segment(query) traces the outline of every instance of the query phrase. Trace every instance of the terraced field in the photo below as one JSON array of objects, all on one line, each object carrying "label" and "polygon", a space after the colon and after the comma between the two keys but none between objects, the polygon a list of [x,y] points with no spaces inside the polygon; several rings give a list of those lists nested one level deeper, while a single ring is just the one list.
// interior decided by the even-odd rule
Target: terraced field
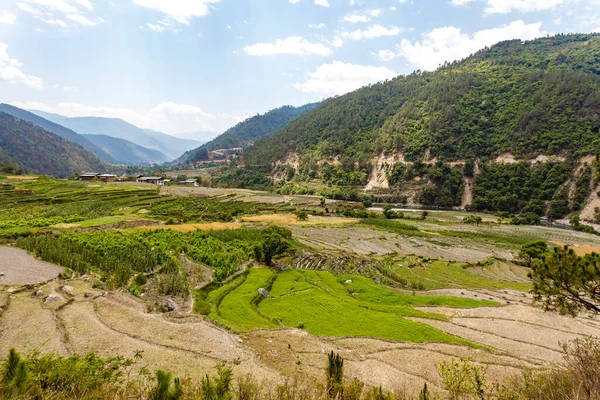
[{"label": "terraced field", "polygon": [[[368,279],[357,275],[336,276],[326,271],[309,271],[289,270],[275,273],[265,268],[251,269],[243,284],[232,283],[237,287],[227,293],[216,307],[217,320],[239,332],[254,328],[299,327],[314,335],[336,337],[371,337],[397,341],[421,342],[441,342],[475,346],[473,344],[420,323],[408,320],[402,317],[414,317],[446,320],[442,315],[415,310],[413,306],[485,307],[498,306],[495,302],[474,300],[462,298],[437,296],[432,297],[403,294],[372,282]],[[269,297],[265,299],[257,292],[261,288],[272,288]]]}]

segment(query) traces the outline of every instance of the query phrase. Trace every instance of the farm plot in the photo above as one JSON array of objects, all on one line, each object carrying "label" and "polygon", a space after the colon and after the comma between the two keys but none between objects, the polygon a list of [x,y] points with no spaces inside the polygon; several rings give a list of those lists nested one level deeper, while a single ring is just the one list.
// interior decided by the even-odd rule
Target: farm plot
[{"label": "farm plot", "polygon": [[40,261],[33,257],[23,250],[7,247],[0,247],[0,271],[3,275],[0,279],[0,285],[17,285],[41,283],[56,278],[63,269],[55,265]]},{"label": "farm plot", "polygon": [[[422,342],[443,342],[473,346],[468,341],[443,333],[424,324],[407,320],[405,316],[445,320],[443,316],[416,310],[412,306],[430,306],[469,307],[497,306],[494,302],[439,296],[414,296],[400,293],[388,288],[372,283],[369,279],[354,275],[336,277],[328,272],[289,270],[276,274],[265,268],[251,269],[245,282],[227,293],[217,307],[218,321],[234,329],[243,331],[254,328],[299,327],[314,335],[337,337],[373,337],[396,341]],[[257,293],[260,287],[271,288],[270,297],[263,300]]]}]

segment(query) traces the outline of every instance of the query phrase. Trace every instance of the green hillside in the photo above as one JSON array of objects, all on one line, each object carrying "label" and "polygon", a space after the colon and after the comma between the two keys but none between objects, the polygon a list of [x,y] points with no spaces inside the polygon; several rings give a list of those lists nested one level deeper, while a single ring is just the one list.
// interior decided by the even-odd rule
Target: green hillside
[{"label": "green hillside", "polygon": [[319,105],[319,103],[313,103],[299,107],[285,106],[270,111],[262,115],[259,114],[244,121],[231,128],[213,140],[196,149],[185,153],[178,161],[184,163],[188,163],[198,161],[200,153],[217,149],[227,149],[243,147],[247,147],[262,138],[270,136],[294,120],[310,111]]},{"label": "green hillside", "polygon": [[103,161],[117,164],[123,161],[116,159],[103,149],[83,136],[73,131],[58,124],[43,118],[37,115],[22,109],[6,104],[0,104],[0,111],[13,116],[24,121],[31,123],[47,131],[81,146],[95,154]]},{"label": "green hillside", "polygon": [[338,156],[348,157],[346,164],[351,165],[381,153],[402,152],[408,160],[420,160],[427,153],[441,160],[488,159],[509,151],[517,158],[533,158],[541,154],[550,155],[565,152],[574,157],[596,152],[600,147],[600,34],[584,35],[557,35],[524,43],[518,40],[503,42],[461,61],[445,65],[435,72],[417,72],[363,88],[330,101],[291,123],[271,137],[262,140],[245,152],[247,165],[269,165],[292,151],[322,159]]},{"label": "green hillside", "polygon": [[61,177],[67,177],[85,171],[101,172],[106,169],[105,165],[93,154],[78,145],[44,130],[34,125],[16,118],[10,115],[0,112],[0,150],[0,163],[12,164],[13,159],[23,168],[30,172]]}]

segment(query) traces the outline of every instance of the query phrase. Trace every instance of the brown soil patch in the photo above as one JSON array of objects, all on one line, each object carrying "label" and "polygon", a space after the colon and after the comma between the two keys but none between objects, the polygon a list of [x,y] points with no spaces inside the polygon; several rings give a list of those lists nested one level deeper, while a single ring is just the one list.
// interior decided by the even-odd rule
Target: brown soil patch
[{"label": "brown soil patch", "polygon": [[54,279],[63,271],[63,268],[52,264],[40,261],[25,251],[20,249],[9,247],[0,246],[0,272],[4,273],[4,277],[0,277],[0,285],[21,285],[41,283]]}]

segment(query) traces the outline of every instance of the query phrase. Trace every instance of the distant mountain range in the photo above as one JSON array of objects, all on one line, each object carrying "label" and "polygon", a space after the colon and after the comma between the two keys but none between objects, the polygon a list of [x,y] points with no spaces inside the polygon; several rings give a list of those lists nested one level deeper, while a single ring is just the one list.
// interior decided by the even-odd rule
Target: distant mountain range
[{"label": "distant mountain range", "polygon": [[198,148],[188,152],[175,161],[184,164],[192,163],[199,160],[200,154],[206,154],[206,151],[220,149],[243,148],[251,145],[258,140],[272,135],[292,121],[307,113],[322,103],[313,103],[299,107],[285,106],[270,111],[262,115],[259,114],[244,121],[231,128],[211,141],[202,145]]},{"label": "distant mountain range", "polygon": [[0,111],[0,166],[6,166],[11,165],[15,168],[38,174],[52,175],[63,178],[85,171],[104,172],[108,168],[99,158],[81,146],[28,122]]},{"label": "distant mountain range", "polygon": [[90,151],[96,155],[103,161],[115,164],[128,164],[122,160],[116,158],[97,145],[87,138],[61,125],[50,121],[28,111],[6,104],[0,104],[0,112],[6,113],[24,121],[29,122],[47,131],[63,138],[79,145]]},{"label": "distant mountain range", "polygon": [[[41,117],[70,129],[82,135],[103,135],[126,140],[140,146],[162,153],[166,157],[160,157],[163,159],[173,160],[185,152],[203,144],[198,141],[178,138],[164,133],[140,128],[120,119],[95,117],[87,117],[71,118],[59,115],[36,110],[30,110],[35,114]],[[152,161],[156,163],[161,163],[162,159]],[[113,149],[112,153],[116,153]]]}]

